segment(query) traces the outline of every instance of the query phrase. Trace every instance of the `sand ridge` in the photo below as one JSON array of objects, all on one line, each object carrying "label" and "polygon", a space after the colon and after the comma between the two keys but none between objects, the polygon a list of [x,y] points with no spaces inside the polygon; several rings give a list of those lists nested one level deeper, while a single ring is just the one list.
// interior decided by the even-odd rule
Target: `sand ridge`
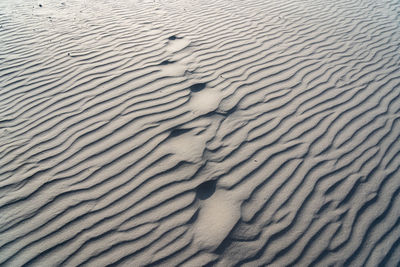
[{"label": "sand ridge", "polygon": [[201,1],[193,0],[41,1],[9,0],[0,3],[0,266],[335,266],[398,266],[400,261],[400,198],[400,54],[399,1],[345,0],[334,1],[228,0]]}]

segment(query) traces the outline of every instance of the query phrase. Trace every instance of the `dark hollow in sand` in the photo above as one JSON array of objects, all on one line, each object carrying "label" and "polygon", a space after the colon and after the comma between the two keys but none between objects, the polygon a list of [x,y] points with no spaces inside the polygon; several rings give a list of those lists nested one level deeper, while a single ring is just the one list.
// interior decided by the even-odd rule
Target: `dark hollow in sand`
[{"label": "dark hollow in sand", "polygon": [[196,84],[192,84],[194,85],[190,86],[190,90],[193,92],[198,92],[202,90],[206,87],[206,84],[204,83],[198,83]]},{"label": "dark hollow in sand", "polygon": [[197,187],[196,189],[197,197],[202,200],[208,199],[208,198],[212,196],[215,191],[216,187],[216,181],[214,180],[210,180],[212,181],[208,181],[204,182]]}]

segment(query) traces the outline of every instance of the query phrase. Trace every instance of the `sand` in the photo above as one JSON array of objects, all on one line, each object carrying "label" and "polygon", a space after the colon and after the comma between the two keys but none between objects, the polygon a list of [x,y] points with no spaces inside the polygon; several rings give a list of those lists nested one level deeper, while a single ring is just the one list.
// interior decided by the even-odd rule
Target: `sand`
[{"label": "sand", "polygon": [[111,0],[2,0],[0,4],[0,266],[398,266],[400,262],[400,4],[398,0],[337,0]]}]

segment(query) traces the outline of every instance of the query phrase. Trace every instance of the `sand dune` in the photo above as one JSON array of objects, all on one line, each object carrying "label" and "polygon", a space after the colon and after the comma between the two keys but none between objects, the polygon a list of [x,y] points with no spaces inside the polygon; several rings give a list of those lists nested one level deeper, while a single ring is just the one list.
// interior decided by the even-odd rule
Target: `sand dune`
[{"label": "sand dune", "polygon": [[400,262],[400,5],[396,0],[375,1],[231,0],[161,0],[41,1],[9,0],[0,3],[0,266],[274,266],[398,266]]}]

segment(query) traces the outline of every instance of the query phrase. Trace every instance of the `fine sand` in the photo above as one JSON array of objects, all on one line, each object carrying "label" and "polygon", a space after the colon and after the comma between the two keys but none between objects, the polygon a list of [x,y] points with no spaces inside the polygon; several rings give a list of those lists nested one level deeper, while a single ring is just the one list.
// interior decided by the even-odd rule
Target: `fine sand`
[{"label": "fine sand", "polygon": [[148,0],[0,0],[0,266],[205,266],[399,266],[400,257],[400,2],[396,0]]}]

